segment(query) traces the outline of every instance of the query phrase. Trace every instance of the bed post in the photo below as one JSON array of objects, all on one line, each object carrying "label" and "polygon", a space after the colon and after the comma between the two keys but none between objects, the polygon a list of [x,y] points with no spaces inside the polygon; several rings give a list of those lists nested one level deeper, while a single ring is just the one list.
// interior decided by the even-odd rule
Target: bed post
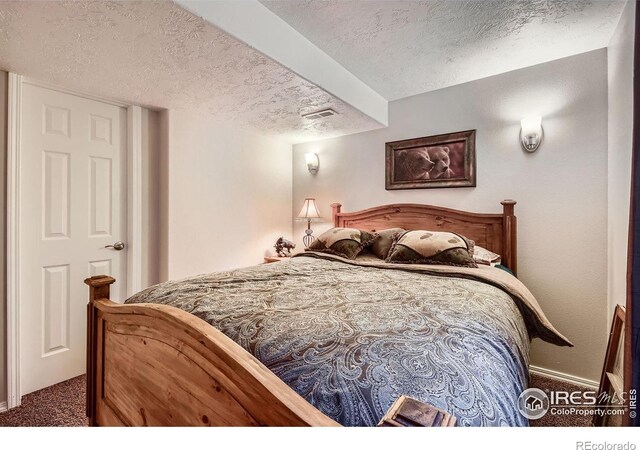
[{"label": "bed post", "polygon": [[330,205],[332,209],[332,220],[334,227],[338,227],[339,225],[339,215],[341,210],[341,206],[343,206],[339,203],[334,203]]},{"label": "bed post", "polygon": [[87,309],[87,340],[86,373],[86,414],[89,419],[90,426],[96,426],[96,386],[97,378],[96,369],[97,365],[98,319],[98,311],[95,305],[96,300],[108,300],[110,295],[110,285],[114,283],[115,279],[108,276],[100,275],[85,279],[84,281],[89,287],[90,294]]},{"label": "bed post", "polygon": [[503,206],[503,253],[505,264],[517,275],[517,219],[514,213],[514,207],[517,202],[513,200],[507,199],[500,202]]}]

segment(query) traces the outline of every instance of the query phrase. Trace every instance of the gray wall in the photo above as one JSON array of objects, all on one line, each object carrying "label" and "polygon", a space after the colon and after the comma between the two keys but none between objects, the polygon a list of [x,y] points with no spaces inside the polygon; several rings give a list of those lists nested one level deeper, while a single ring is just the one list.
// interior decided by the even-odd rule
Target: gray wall
[{"label": "gray wall", "polygon": [[[480,212],[500,212],[499,200],[510,198],[517,199],[516,211],[519,221],[519,277],[535,295],[552,323],[575,344],[575,348],[557,347],[535,339],[532,346],[532,364],[593,380],[599,379],[607,337],[607,238],[607,88],[606,48],[468,83],[391,102],[389,128],[293,146],[293,215],[297,214],[305,197],[317,197],[322,215],[330,221],[330,202],[341,202],[346,212],[382,204],[409,202],[433,204]],[[385,191],[384,174],[385,142],[477,128],[477,188]],[[518,138],[521,118],[534,114],[542,114],[546,140],[534,155],[521,150]],[[304,153],[310,151],[320,154],[320,172],[315,176],[310,175],[304,163]],[[293,233],[299,245],[305,224],[297,224]],[[326,222],[315,227],[317,233],[331,226]]]},{"label": "gray wall", "polygon": [[608,232],[609,241],[608,304],[609,319],[611,317],[616,304],[624,304],[626,300],[627,253],[631,174],[633,102],[633,61],[635,1],[629,0],[626,5],[608,48],[608,221],[609,225]]},{"label": "gray wall", "polygon": [[246,132],[224,123],[217,123],[210,118],[195,111],[172,109],[169,113],[169,141],[168,192],[163,192],[168,198],[168,278],[173,279],[262,263],[265,255],[273,252],[273,246],[278,237],[291,235],[292,227],[291,221],[292,177],[291,170],[292,148],[289,143]]}]

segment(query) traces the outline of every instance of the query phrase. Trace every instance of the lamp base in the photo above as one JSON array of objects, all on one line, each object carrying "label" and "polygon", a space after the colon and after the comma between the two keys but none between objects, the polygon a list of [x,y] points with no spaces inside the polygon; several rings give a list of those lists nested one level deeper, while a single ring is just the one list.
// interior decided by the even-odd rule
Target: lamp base
[{"label": "lamp base", "polygon": [[305,247],[309,247],[311,244],[315,239],[311,234],[306,234],[303,238],[303,242],[305,246]]},{"label": "lamp base", "polygon": [[544,136],[544,130],[541,125],[539,135],[531,136],[523,136],[522,129],[520,131],[520,141],[522,149],[530,153],[535,152],[540,146],[543,140]]},{"label": "lamp base", "polygon": [[312,235],[313,231],[310,227],[311,220],[308,220],[308,226],[306,230],[305,231],[305,235],[303,238],[303,242],[305,246],[305,247],[309,247],[311,244],[315,239]]}]

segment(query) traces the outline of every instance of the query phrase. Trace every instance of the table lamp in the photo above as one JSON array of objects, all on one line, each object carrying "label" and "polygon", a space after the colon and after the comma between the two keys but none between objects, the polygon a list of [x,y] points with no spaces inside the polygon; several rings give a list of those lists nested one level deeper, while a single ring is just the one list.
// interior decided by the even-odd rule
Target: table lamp
[{"label": "table lamp", "polygon": [[298,216],[297,215],[297,220],[307,220],[307,228],[305,231],[305,235],[303,238],[303,242],[306,248],[314,241],[314,237],[312,235],[313,232],[310,226],[311,221],[317,221],[321,218],[314,198],[306,198],[303,206]]}]

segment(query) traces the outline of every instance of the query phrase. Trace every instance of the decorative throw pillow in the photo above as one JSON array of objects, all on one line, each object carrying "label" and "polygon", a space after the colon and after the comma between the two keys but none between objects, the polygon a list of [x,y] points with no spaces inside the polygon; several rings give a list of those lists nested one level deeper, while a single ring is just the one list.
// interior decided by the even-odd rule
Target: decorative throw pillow
[{"label": "decorative throw pillow", "polygon": [[488,250],[484,248],[479,246],[475,246],[473,253],[473,259],[477,262],[475,263],[493,266],[501,264],[501,256]]},{"label": "decorative throw pillow", "polygon": [[478,267],[469,251],[471,246],[470,241],[461,235],[449,232],[440,232],[419,230],[405,232],[397,236],[386,260],[389,263],[439,264],[466,267]]},{"label": "decorative throw pillow", "polygon": [[369,249],[376,256],[381,259],[386,259],[393,244],[395,236],[407,230],[400,228],[391,228],[383,230],[376,232],[381,237],[375,241]]},{"label": "decorative throw pillow", "polygon": [[333,228],[321,234],[311,245],[307,250],[332,254],[349,259],[354,259],[365,247],[370,245],[378,239],[379,235],[351,228]]}]

